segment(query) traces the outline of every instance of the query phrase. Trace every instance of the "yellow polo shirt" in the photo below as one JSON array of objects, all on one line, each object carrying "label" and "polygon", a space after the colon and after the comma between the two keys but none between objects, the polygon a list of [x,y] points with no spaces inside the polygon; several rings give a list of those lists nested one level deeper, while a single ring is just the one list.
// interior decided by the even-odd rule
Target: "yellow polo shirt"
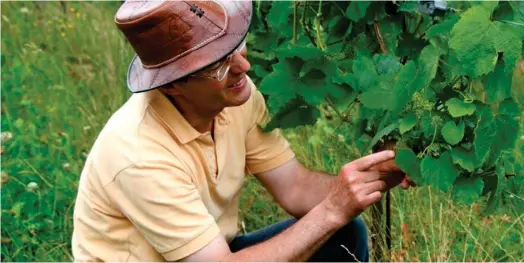
[{"label": "yellow polo shirt", "polygon": [[294,154],[278,130],[264,134],[257,125],[268,118],[264,100],[251,81],[247,80],[253,91],[250,98],[243,106],[226,108],[215,118],[214,141],[209,132],[201,134],[192,127],[162,93],[157,90],[135,94],[111,117],[99,135],[88,157],[81,175],[74,213],[74,230],[72,240],[72,250],[75,261],[175,261],[194,253],[206,245],[221,232],[229,243],[237,233],[239,191],[243,184],[245,175],[259,173],[276,168],[292,159]]}]

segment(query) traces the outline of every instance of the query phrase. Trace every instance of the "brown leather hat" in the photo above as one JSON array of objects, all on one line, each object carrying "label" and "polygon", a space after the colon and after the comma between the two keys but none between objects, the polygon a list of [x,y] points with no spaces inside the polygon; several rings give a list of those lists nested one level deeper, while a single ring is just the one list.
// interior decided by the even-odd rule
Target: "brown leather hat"
[{"label": "brown leather hat", "polygon": [[133,59],[129,67],[127,79],[128,87],[132,92],[141,92],[153,89],[193,73],[217,61],[233,52],[246,36],[251,21],[252,11],[252,5],[251,1],[216,0],[212,1],[171,1],[157,0],[153,1],[135,0],[127,0],[119,9],[115,16],[115,23],[124,34],[137,54]]}]

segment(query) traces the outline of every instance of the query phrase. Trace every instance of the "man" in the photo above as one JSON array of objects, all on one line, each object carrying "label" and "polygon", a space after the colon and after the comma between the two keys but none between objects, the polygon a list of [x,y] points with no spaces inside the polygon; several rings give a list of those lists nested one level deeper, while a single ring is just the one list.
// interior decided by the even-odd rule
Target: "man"
[{"label": "man", "polygon": [[[81,176],[74,214],[73,253],[76,261],[333,261],[364,261],[368,259],[366,226],[358,216],[366,207],[380,200],[383,192],[401,183],[407,189],[409,182],[393,163],[394,152],[386,151],[364,157],[344,165],[337,177],[308,170],[296,160],[286,141],[277,130],[264,134],[258,126],[268,118],[264,100],[245,73],[251,68],[246,56],[245,38],[251,18],[251,2],[219,0],[202,2],[180,1],[126,1],[116,13],[115,21],[137,53],[129,68],[127,85],[135,94],[110,118],[92,148]],[[238,196],[245,174],[254,174],[287,212],[296,218],[244,236],[237,236],[238,210]]]}]

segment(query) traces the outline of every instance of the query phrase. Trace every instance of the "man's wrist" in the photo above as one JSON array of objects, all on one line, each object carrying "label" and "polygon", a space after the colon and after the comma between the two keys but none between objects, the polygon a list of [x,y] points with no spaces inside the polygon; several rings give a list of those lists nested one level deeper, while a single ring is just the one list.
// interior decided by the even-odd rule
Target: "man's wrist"
[{"label": "man's wrist", "polygon": [[324,201],[320,203],[313,209],[316,213],[317,213],[321,214],[324,219],[324,223],[330,228],[337,230],[343,226],[347,223],[347,220],[341,215],[337,213],[335,213],[334,209],[331,209],[329,205]]}]

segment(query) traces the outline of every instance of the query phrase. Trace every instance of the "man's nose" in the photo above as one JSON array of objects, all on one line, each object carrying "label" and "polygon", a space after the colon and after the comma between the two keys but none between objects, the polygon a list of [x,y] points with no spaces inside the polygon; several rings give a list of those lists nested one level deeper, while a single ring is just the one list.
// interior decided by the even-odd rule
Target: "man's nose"
[{"label": "man's nose", "polygon": [[244,52],[235,52],[232,57],[230,68],[230,72],[231,71],[238,74],[240,73],[244,73],[250,70],[251,66],[248,60],[247,59],[247,54]]}]

